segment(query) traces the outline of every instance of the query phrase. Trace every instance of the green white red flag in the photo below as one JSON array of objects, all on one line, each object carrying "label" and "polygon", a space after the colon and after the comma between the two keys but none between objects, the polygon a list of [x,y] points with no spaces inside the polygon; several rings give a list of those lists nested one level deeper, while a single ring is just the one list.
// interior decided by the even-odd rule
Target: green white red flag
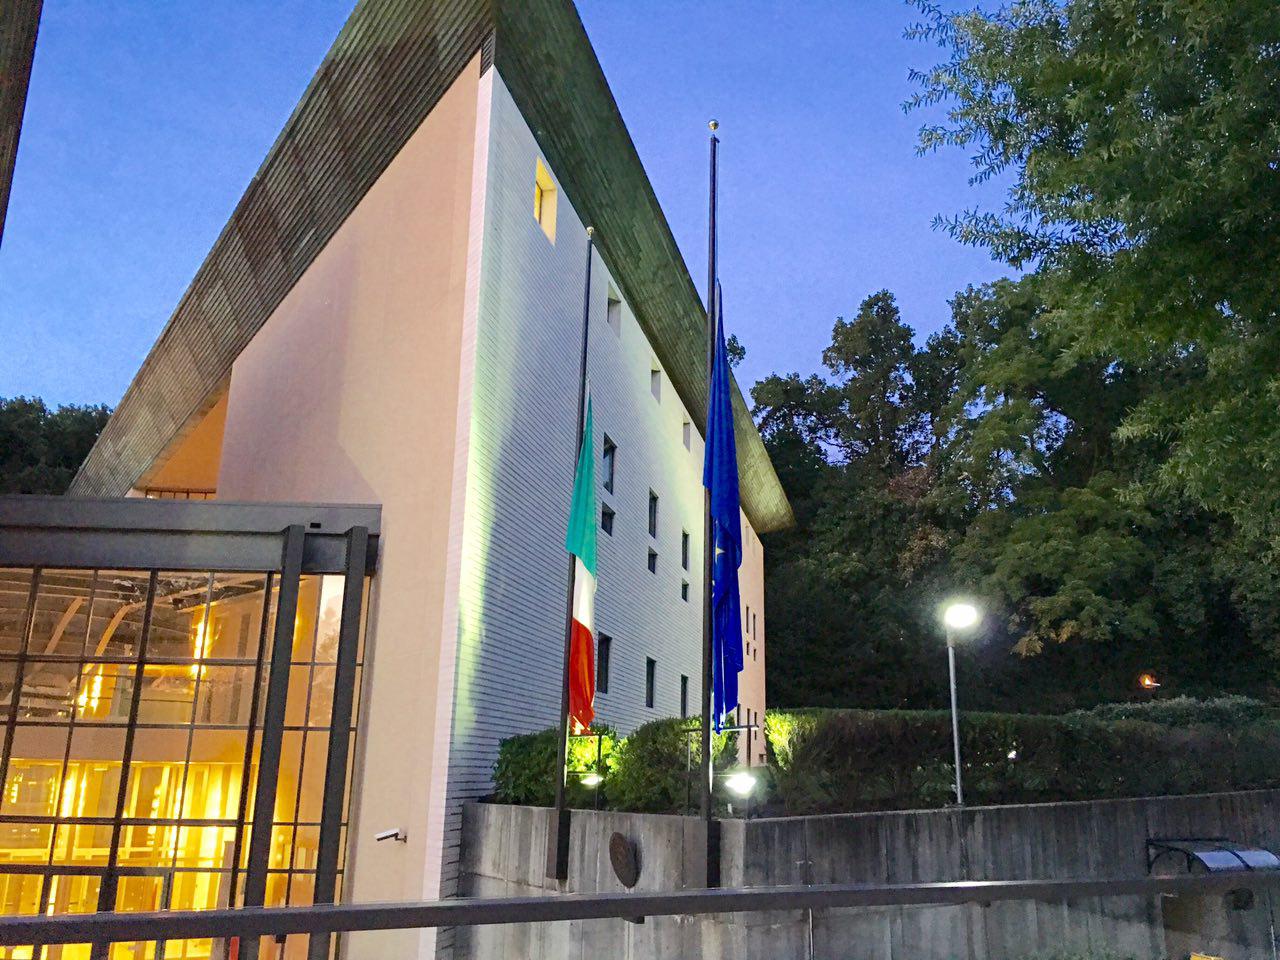
[{"label": "green white red flag", "polygon": [[596,590],[597,557],[593,422],[591,400],[588,394],[583,436],[576,467],[565,549],[575,558],[574,584],[572,603],[569,672],[569,715],[571,732],[580,733],[587,729],[594,718],[593,702],[595,689],[594,599]]}]

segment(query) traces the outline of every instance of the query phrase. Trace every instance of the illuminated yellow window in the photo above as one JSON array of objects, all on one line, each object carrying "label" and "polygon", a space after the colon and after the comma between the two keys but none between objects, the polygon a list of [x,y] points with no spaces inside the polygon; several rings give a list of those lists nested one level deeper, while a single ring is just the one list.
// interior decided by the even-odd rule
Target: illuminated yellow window
[{"label": "illuminated yellow window", "polygon": [[557,190],[554,182],[542,159],[536,160],[534,192],[534,217],[550,240],[554,243],[556,230]]}]

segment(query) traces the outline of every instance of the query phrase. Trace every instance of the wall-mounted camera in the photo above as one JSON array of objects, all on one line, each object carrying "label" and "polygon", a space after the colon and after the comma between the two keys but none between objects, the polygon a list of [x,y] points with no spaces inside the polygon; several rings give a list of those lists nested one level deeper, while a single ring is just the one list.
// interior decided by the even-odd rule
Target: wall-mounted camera
[{"label": "wall-mounted camera", "polygon": [[407,833],[401,828],[393,828],[395,829],[385,830],[380,832],[375,835],[375,840],[379,842],[390,840],[407,843]]}]

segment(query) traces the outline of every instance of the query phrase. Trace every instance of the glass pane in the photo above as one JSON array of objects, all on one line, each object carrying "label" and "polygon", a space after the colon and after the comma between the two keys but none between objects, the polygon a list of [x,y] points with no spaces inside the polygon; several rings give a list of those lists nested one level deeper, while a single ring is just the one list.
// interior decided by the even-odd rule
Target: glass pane
[{"label": "glass pane", "polygon": [[192,707],[196,693],[197,675],[205,669],[194,663],[192,665],[150,664],[144,667],[137,719],[140,724],[164,724],[187,725],[191,722]]},{"label": "glass pane", "polygon": [[199,725],[228,725],[247,726],[250,716],[255,668],[251,666],[204,666],[197,696],[195,723]]},{"label": "glass pane", "polygon": [[287,870],[291,862],[294,827],[285,825],[277,825],[272,828],[271,849],[268,863],[269,869],[278,870]]},{"label": "glass pane", "polygon": [[39,913],[42,878],[37,875],[11,874],[0,873],[0,913],[8,915]]},{"label": "glass pane", "polygon": [[283,735],[276,799],[273,818],[275,822],[292,822],[295,818],[297,795],[301,774],[302,733],[286,730]]},{"label": "glass pane", "polygon": [[309,727],[326,727],[330,725],[331,718],[336,670],[335,666],[318,665],[312,668],[310,709],[307,723]]},{"label": "glass pane", "polygon": [[292,653],[292,660],[306,662],[313,660],[314,643],[319,607],[321,582],[323,578],[312,575],[300,577],[297,615],[295,626]]},{"label": "glass pane", "polygon": [[182,826],[177,832],[177,845],[173,862],[178,867],[230,868],[233,862],[235,833],[234,827],[196,826]]},{"label": "glass pane", "polygon": [[[55,914],[96,912],[101,881],[99,877],[68,875],[55,875],[50,878],[46,900],[45,909]],[[62,955],[62,960],[66,960],[79,955],[74,952],[75,947],[66,947]],[[88,954],[87,949],[84,955],[87,960]]]},{"label": "glass pane", "polygon": [[322,576],[319,605],[319,617],[314,660],[333,663],[337,658],[344,587],[344,577],[336,575]]},{"label": "glass pane", "polygon": [[49,824],[14,823],[8,822],[0,824],[0,864],[41,865],[47,863],[53,827]]},{"label": "glass pane", "polygon": [[118,571],[100,571],[95,580],[88,639],[85,650],[88,658],[127,658],[136,657],[140,643],[146,605],[149,577],[146,573]]},{"label": "glass pane", "polygon": [[320,827],[316,826],[297,827],[294,834],[294,845],[292,866],[296,870],[315,870],[317,865]]},{"label": "glass pane", "polygon": [[26,621],[26,610],[29,599],[31,580],[31,570],[23,568],[0,568],[0,657],[14,657],[20,652]]},{"label": "glass pane", "polygon": [[108,863],[113,831],[111,825],[105,824],[68,823],[58,825],[54,839],[52,861],[55,865],[68,866],[104,866]]},{"label": "glass pane", "polygon": [[77,657],[81,655],[84,647],[89,612],[94,593],[95,578],[92,571],[72,571],[46,570],[41,572],[34,615],[32,622],[29,652],[33,656],[54,655]]},{"label": "glass pane", "polygon": [[286,704],[285,726],[300,727],[304,725],[309,703],[308,695],[311,666],[295,664],[290,667],[290,671]]},{"label": "glass pane", "polygon": [[10,816],[36,817],[51,816],[56,812],[63,759],[67,744],[68,729],[60,727],[17,727],[14,732],[11,760],[8,766],[3,796],[0,800],[0,813]]},{"label": "glass pane", "polygon": [[130,715],[137,668],[134,663],[111,663],[92,662],[81,665],[76,698],[76,719],[78,724],[96,724],[101,723],[120,724],[127,723]]},{"label": "glass pane", "polygon": [[293,873],[289,884],[288,901],[290,905],[299,905],[304,906],[311,905],[314,901],[315,877],[313,873]]},{"label": "glass pane", "polygon": [[267,878],[265,901],[265,906],[281,906],[286,904],[288,879],[287,873],[270,873]]},{"label": "glass pane", "polygon": [[307,733],[302,779],[298,805],[297,818],[298,822],[319,822],[321,815],[324,783],[327,764],[327,755],[329,735],[323,732]]},{"label": "glass pane", "polygon": [[193,735],[182,816],[189,819],[235,819],[238,814],[246,732],[231,730],[196,730]]},{"label": "glass pane", "polygon": [[207,656],[222,659],[256,660],[260,642],[262,623],[263,594],[266,578],[261,574],[215,574],[209,609],[209,640]]},{"label": "glass pane", "polygon": [[157,578],[157,588],[147,652],[148,660],[164,659],[185,661],[190,664],[209,655],[214,627],[208,620],[207,607],[211,586],[211,575],[203,574],[161,572]]},{"label": "glass pane", "polygon": [[88,727],[77,727],[72,733],[70,758],[67,770],[68,788],[64,789],[62,808],[67,816],[84,817],[115,817],[125,736],[125,730]]},{"label": "glass pane", "polygon": [[116,910],[120,912],[146,912],[160,910],[163,905],[162,897],[165,878],[157,876],[123,876],[118,879]]},{"label": "glass pane", "polygon": [[67,662],[27,662],[23,677],[18,706],[18,720],[69,721],[74,710],[79,693],[80,668],[78,664]]}]

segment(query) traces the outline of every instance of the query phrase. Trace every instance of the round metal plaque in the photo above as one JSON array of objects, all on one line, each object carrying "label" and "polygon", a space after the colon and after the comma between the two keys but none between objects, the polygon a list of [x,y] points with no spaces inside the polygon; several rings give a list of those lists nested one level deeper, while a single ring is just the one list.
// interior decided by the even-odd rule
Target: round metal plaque
[{"label": "round metal plaque", "polygon": [[609,843],[609,856],[614,871],[620,882],[628,889],[633,888],[638,881],[640,872],[640,863],[638,850],[635,844],[620,833],[616,832],[611,835]]}]

